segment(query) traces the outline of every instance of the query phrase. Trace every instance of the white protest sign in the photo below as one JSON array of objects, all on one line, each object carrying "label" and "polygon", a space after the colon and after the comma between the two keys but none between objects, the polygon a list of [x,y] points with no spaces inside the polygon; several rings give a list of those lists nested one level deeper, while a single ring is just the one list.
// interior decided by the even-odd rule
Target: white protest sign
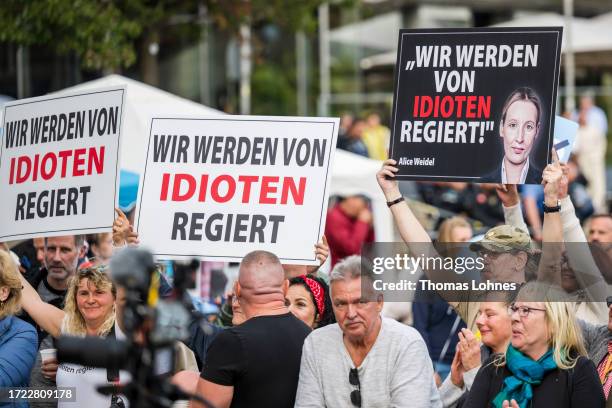
[{"label": "white protest sign", "polygon": [[237,116],[194,119],[174,118],[152,118],[145,171],[141,179],[136,226],[141,244],[162,259],[179,259],[185,257],[238,262],[247,253],[254,250],[267,250],[276,254],[283,263],[304,264],[317,264],[313,248],[324,232],[332,161],[335,149],[339,120],[334,118],[311,118]]},{"label": "white protest sign", "polygon": [[64,96],[47,96],[16,101],[6,104],[4,108],[0,154],[0,195],[3,205],[0,214],[0,240],[12,240],[35,237],[89,233],[111,231],[119,184],[119,151],[125,87],[113,87],[90,92]]}]

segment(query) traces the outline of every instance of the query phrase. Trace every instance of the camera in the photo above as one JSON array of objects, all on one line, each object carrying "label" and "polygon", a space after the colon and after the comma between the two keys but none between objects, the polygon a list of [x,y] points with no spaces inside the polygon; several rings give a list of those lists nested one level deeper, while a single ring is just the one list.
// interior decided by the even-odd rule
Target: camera
[{"label": "camera", "polygon": [[[170,407],[176,399],[196,399],[208,407],[214,407],[204,399],[186,393],[170,383],[170,377],[174,370],[174,344],[178,341],[186,341],[189,336],[189,326],[193,319],[201,320],[201,316],[193,310],[191,300],[186,292],[187,288],[193,285],[195,273],[199,267],[199,260],[174,263],[174,286],[169,297],[160,300],[159,289],[161,276],[152,254],[144,249],[125,248],[113,256],[110,265],[111,275],[115,285],[125,293],[125,304],[117,307],[117,316],[115,324],[125,335],[125,340],[116,339],[114,328],[106,338],[91,337],[83,338],[61,336],[56,343],[59,361],[106,369],[108,383],[97,388],[100,393],[112,396],[111,407],[123,407],[121,395],[128,399],[130,407]],[[130,373],[131,381],[120,385],[113,384],[119,377],[119,369]]]}]

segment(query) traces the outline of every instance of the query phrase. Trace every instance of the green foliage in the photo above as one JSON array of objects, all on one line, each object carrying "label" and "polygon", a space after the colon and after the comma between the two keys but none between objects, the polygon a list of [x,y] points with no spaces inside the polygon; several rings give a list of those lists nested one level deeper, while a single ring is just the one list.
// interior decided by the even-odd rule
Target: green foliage
[{"label": "green foliage", "polygon": [[120,66],[128,66],[134,62],[136,57],[132,42],[140,34],[142,27],[136,22],[126,18],[122,11],[112,1],[74,0],[5,0],[0,3],[0,41],[15,43],[21,45],[43,45],[48,46],[60,53],[75,52],[81,59],[84,67],[92,69],[107,68],[116,68]]},{"label": "green foliage", "polygon": [[237,33],[241,23],[257,24],[262,21],[272,21],[277,24],[294,29],[313,29],[316,25],[316,9],[322,0],[224,0],[14,0],[1,0],[0,5],[0,41],[24,45],[40,45],[49,47],[59,53],[74,52],[80,59],[85,69],[116,69],[130,67],[136,60],[136,42],[148,32],[166,28],[174,16],[183,17],[181,23],[199,31],[198,8],[201,4],[207,8],[209,17],[218,28]]},{"label": "green foliage", "polygon": [[319,5],[323,4],[326,0],[208,0],[207,5],[212,17],[219,27],[237,32],[237,28],[244,23],[257,24],[261,22],[272,22],[284,28],[289,28],[296,30],[313,31],[316,27],[316,10]]},{"label": "green foliage", "polygon": [[259,115],[293,115],[296,111],[296,98],[295,87],[291,83],[291,79],[288,74],[288,71],[276,65],[262,63],[255,67],[252,77],[252,93],[253,97],[252,114]]}]

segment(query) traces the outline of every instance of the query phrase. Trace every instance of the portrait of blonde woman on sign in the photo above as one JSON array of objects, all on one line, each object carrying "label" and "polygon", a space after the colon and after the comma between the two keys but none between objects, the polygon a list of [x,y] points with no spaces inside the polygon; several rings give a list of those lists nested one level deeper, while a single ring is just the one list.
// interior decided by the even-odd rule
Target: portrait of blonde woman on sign
[{"label": "portrait of blonde woman on sign", "polygon": [[503,106],[501,118],[499,124],[499,135],[503,144],[504,155],[500,163],[493,173],[485,176],[482,180],[507,184],[540,184],[542,177],[542,170],[535,165],[530,157],[534,147],[538,141],[539,134],[541,130],[542,108],[540,99],[534,90],[528,87],[520,87],[513,91],[506,100]]}]

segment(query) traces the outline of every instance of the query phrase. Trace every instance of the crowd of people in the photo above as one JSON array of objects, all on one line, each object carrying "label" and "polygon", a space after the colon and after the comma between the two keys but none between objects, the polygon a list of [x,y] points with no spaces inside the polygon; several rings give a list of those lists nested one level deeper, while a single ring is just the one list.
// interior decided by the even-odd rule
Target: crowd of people
[{"label": "crowd of people", "polygon": [[[330,209],[324,237],[313,248],[321,265],[330,260],[331,270],[325,274],[319,266],[285,265],[271,252],[260,250],[246,254],[239,266],[238,276],[213,322],[191,321],[188,338],[176,342],[174,357],[155,373],[210,403],[194,399],[190,406],[239,407],[549,407],[612,407],[612,295],[612,216],[607,212],[581,212],[571,191],[581,158],[562,165],[553,151],[552,163],[543,170],[541,194],[542,220],[539,230],[524,223],[530,216],[525,194],[511,184],[482,185],[470,205],[478,209],[495,197],[497,219],[481,238],[474,240],[472,226],[462,215],[447,219],[434,234],[423,227],[407,203],[395,179],[396,161],[386,158],[386,134],[376,114],[364,121],[357,118],[350,126],[344,121],[339,147],[384,161],[376,178],[407,250],[435,257],[452,256],[453,251],[441,254],[438,243],[464,243],[484,260],[480,280],[517,285],[514,291],[491,290],[461,295],[444,290],[414,294],[412,327],[384,315],[385,293],[374,288],[375,276],[360,254],[362,244],[374,241],[371,212],[366,196],[343,197]],[[97,385],[129,381],[131,374],[59,361],[52,352],[57,338],[63,335],[125,339],[126,290],[111,279],[111,261],[125,246],[138,246],[139,241],[128,216],[118,210],[112,233],[37,238],[12,247],[0,246],[0,387],[74,387],[76,401],[0,401],[0,406],[35,407],[88,407],[129,406],[129,401],[119,391],[106,396],[97,392]],[[446,188],[459,192],[476,188],[468,184],[447,186],[440,183],[423,185],[436,199],[445,196],[435,189]],[[161,298],[172,293],[172,285],[161,266],[155,271]],[[434,268],[422,268],[422,278],[438,283],[449,278]],[[587,109],[580,114],[588,122]]]}]

